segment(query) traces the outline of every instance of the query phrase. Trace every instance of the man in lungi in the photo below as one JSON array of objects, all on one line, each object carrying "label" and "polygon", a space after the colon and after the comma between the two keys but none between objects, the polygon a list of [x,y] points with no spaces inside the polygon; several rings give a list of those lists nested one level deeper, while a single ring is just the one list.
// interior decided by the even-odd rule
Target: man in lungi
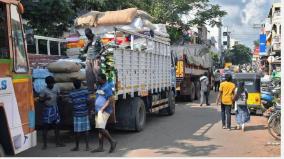
[{"label": "man in lungi", "polygon": [[85,30],[85,34],[88,40],[88,41],[83,50],[84,53],[87,53],[86,66],[86,70],[87,86],[89,90],[93,92],[95,89],[94,87],[98,77],[100,67],[100,63],[99,54],[102,48],[102,44],[99,37],[97,37],[93,34],[91,29],[90,28],[86,28]]},{"label": "man in lungi", "polygon": [[102,152],[104,151],[103,146],[104,138],[105,138],[109,141],[111,146],[109,152],[110,153],[114,152],[116,147],[117,143],[110,135],[108,131],[108,130],[105,129],[106,125],[111,113],[113,112],[113,109],[110,100],[112,95],[113,95],[111,86],[107,81],[106,75],[104,74],[100,74],[98,79],[98,83],[99,83],[96,95],[95,108],[96,115],[95,119],[96,123],[96,127],[99,131],[99,147],[91,152]]},{"label": "man in lungi", "polygon": [[45,78],[45,81],[47,85],[40,93],[39,97],[40,101],[44,102],[44,107],[42,116],[43,128],[43,145],[42,149],[46,149],[47,147],[47,136],[48,130],[50,126],[53,126],[55,130],[56,146],[57,147],[62,147],[66,146],[64,144],[60,142],[59,125],[60,119],[57,102],[58,98],[58,96],[60,92],[59,88],[55,85],[55,81],[53,77],[51,76],[49,76]]},{"label": "man in lungi", "polygon": [[74,125],[75,141],[76,145],[75,148],[71,149],[71,151],[78,151],[79,149],[79,142],[80,134],[83,133],[85,134],[86,150],[87,151],[89,151],[88,132],[90,130],[90,126],[89,115],[88,107],[87,102],[88,104],[89,93],[87,89],[81,89],[81,81],[79,80],[74,80],[73,83],[75,90],[71,91],[69,95],[70,98],[73,105],[73,119]]}]

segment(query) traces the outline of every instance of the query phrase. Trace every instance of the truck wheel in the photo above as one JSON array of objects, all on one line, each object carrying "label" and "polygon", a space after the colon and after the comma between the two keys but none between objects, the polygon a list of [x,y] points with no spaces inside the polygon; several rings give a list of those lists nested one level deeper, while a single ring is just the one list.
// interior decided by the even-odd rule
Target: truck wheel
[{"label": "truck wheel", "polygon": [[193,82],[190,87],[190,96],[189,94],[190,98],[190,102],[192,102],[195,98],[195,86]]},{"label": "truck wheel", "polygon": [[175,97],[173,91],[171,91],[169,92],[168,101],[167,114],[169,115],[173,115],[175,112]]},{"label": "truck wheel", "polygon": [[135,131],[139,132],[142,131],[145,125],[146,119],[146,111],[145,106],[143,100],[138,97],[137,97],[133,99],[131,105],[133,107],[132,111],[133,109],[133,113],[135,116]]},{"label": "truck wheel", "polygon": [[200,84],[201,83],[197,82],[195,84],[195,99],[198,100],[200,99]]},{"label": "truck wheel", "polygon": [[5,157],[5,152],[2,145],[0,145],[0,157]]}]

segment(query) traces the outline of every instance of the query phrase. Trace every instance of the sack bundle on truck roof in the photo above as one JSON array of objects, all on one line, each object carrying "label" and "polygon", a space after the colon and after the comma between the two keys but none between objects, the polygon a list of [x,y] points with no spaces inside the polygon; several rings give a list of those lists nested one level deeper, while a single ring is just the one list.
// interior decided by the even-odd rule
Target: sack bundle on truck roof
[{"label": "sack bundle on truck roof", "polygon": [[150,31],[154,32],[154,37],[162,41],[170,42],[169,35],[167,32],[165,24],[154,24],[151,22],[154,18],[146,12],[135,8],[129,8],[124,10],[112,11],[103,12],[95,11],[91,11],[75,19],[75,26],[78,30],[81,35],[84,36],[84,29],[88,27],[92,29],[93,33],[103,36],[107,33],[114,32],[114,27],[120,28],[126,30],[144,34],[149,35]]},{"label": "sack bundle on truck roof", "polygon": [[161,42],[169,44],[170,41],[165,24],[154,24],[151,22],[154,18],[146,12],[135,8],[130,8],[122,10],[101,12],[97,11],[91,11],[75,19],[75,28],[83,38],[85,35],[85,29],[90,28],[95,35],[104,45],[108,47],[100,57],[100,71],[106,75],[109,82],[113,85],[113,89],[115,89],[117,73],[117,71],[114,66],[115,64],[113,60],[115,55],[115,51],[111,49],[112,45],[121,49],[128,49],[132,48],[132,50],[137,51],[141,51],[145,50],[150,52],[155,50],[155,44],[152,40],[147,42],[146,37],[134,35],[123,31],[122,30],[128,31],[134,33],[138,33],[157,40]]}]

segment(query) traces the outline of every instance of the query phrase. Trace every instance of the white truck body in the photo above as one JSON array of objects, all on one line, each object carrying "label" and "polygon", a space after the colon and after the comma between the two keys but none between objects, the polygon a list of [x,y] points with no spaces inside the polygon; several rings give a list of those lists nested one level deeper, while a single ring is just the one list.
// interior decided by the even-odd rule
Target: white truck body
[{"label": "white truck body", "polygon": [[[140,50],[122,49],[115,49],[114,54],[114,61],[117,72],[118,89],[116,91],[117,95],[121,95],[125,98],[127,93],[133,97],[135,92],[138,92],[138,96],[148,94],[148,92],[154,93],[162,91],[166,89],[170,89],[172,85],[173,81],[172,75],[171,56],[170,46],[169,43],[158,41],[152,38],[149,38],[145,36],[146,50],[138,51]],[[134,41],[131,45],[135,45]]]}]

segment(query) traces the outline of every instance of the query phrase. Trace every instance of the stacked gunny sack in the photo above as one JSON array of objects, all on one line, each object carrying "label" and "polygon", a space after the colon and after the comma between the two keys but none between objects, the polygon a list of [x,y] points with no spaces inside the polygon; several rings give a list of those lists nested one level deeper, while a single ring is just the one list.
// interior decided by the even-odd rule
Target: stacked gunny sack
[{"label": "stacked gunny sack", "polygon": [[74,89],[73,82],[76,79],[83,81],[87,80],[86,79],[86,74],[84,69],[81,69],[81,64],[73,61],[69,61],[59,60],[58,61],[51,63],[47,67],[50,72],[53,73],[53,76],[55,80],[56,84],[60,89],[60,91],[70,91]]}]

